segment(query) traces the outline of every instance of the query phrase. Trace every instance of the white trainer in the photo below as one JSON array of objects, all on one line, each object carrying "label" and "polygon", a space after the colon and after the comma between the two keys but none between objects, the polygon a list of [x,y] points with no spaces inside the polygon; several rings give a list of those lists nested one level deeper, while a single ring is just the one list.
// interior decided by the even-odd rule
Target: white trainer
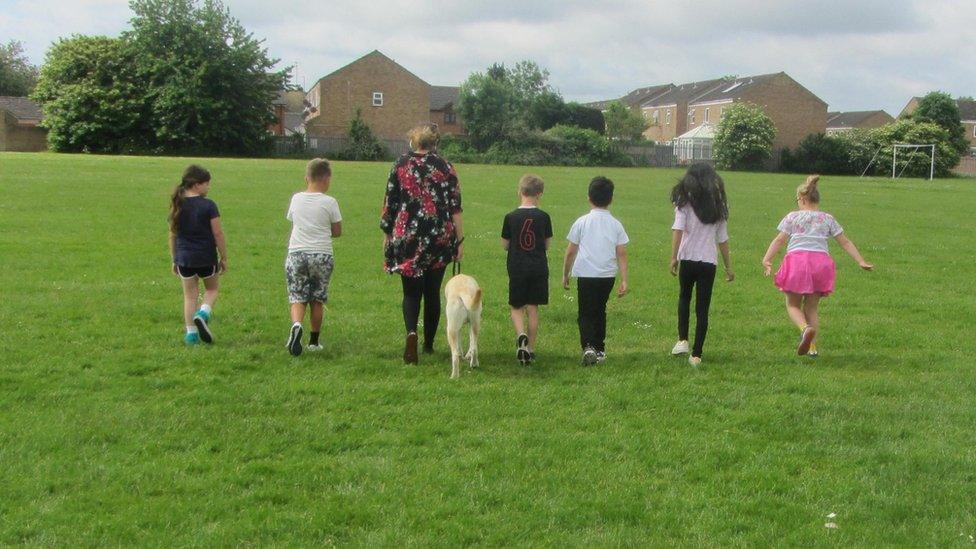
[{"label": "white trainer", "polygon": [[689,343],[687,340],[679,340],[672,349],[671,354],[676,355],[688,354],[690,350]]},{"label": "white trainer", "polygon": [[307,351],[312,352],[318,352],[323,350],[323,346],[319,344],[309,344],[307,347]]},{"label": "white trainer", "polygon": [[696,357],[692,356],[688,359],[689,364],[693,367],[697,367],[701,364],[702,360],[700,357]]}]

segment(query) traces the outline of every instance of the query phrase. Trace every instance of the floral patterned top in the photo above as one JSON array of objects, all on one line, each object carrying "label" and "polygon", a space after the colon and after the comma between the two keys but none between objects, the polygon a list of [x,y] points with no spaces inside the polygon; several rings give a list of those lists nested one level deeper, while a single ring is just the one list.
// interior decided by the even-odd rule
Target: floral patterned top
[{"label": "floral patterned top", "polygon": [[841,234],[844,230],[831,214],[817,210],[800,210],[791,212],[785,216],[778,226],[780,232],[790,235],[787,252],[800,251],[807,251],[828,253],[828,240]]},{"label": "floral patterned top", "polygon": [[385,268],[390,273],[397,273],[413,278],[422,276],[426,270],[443,268],[454,259],[455,249],[454,243],[455,229],[452,216],[462,212],[459,182],[454,167],[435,153],[405,153],[396,162],[390,172],[381,216],[380,227],[390,237],[385,247]]}]

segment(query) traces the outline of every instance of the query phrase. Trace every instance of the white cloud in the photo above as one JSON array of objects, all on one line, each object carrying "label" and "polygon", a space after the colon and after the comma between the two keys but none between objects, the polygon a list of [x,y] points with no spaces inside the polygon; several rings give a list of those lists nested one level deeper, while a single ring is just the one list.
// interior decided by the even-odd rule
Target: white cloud
[{"label": "white cloud", "polygon": [[[970,36],[976,22],[973,0],[700,0],[692,3],[669,0],[635,0],[589,1],[479,0],[469,2],[384,0],[336,0],[323,9],[322,0],[291,0],[270,6],[265,0],[229,0],[227,6],[285,64],[298,63],[298,73],[307,84],[377,48],[432,84],[456,84],[492,63],[532,59],[551,71],[551,83],[569,99],[588,100],[614,97],[649,84],[705,79],[730,74],[753,74],[786,71],[838,110],[883,108],[896,115],[909,97],[937,88],[958,95],[976,95],[976,73],[970,67],[976,48]],[[58,37],[73,33],[114,35],[126,27],[130,14],[126,0],[0,0],[0,36],[22,40],[33,62],[40,63],[49,44]]]}]

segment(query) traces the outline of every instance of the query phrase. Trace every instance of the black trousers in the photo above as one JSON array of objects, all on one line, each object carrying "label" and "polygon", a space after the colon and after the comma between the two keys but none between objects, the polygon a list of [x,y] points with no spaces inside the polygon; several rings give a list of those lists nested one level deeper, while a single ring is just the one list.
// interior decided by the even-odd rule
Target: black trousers
[{"label": "black trousers", "polygon": [[584,278],[577,278],[578,296],[578,320],[581,348],[592,347],[597,351],[605,351],[606,323],[606,306],[616,278]]},{"label": "black trousers", "polygon": [[432,346],[437,331],[441,313],[441,286],[445,272],[445,267],[437,270],[426,270],[423,276],[414,278],[406,277],[401,275],[403,294],[402,309],[405,328],[408,333],[417,331],[421,303],[423,299],[424,311],[424,346]]},{"label": "black trousers", "polygon": [[693,288],[697,287],[696,293],[696,328],[695,337],[692,349],[692,356],[701,357],[704,343],[708,328],[708,316],[714,281],[716,274],[716,265],[711,263],[681,260],[679,266],[679,275],[680,291],[678,305],[678,326],[679,340],[689,340],[690,306]]}]

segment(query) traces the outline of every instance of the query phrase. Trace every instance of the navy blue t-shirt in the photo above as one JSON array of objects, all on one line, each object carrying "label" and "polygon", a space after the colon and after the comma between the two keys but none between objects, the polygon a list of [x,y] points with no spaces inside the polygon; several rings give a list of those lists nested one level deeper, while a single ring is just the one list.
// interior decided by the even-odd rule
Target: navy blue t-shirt
[{"label": "navy blue t-shirt", "polygon": [[175,240],[175,254],[174,261],[177,265],[185,267],[205,267],[215,265],[218,261],[216,244],[211,225],[211,220],[220,216],[216,203],[209,199],[201,196],[185,197],[179,217],[177,232]]},{"label": "navy blue t-shirt", "polygon": [[509,274],[528,275],[540,274],[548,275],[548,263],[546,253],[546,240],[554,235],[550,217],[545,211],[534,208],[519,208],[506,215],[503,224],[501,237],[509,241],[507,265]]}]

